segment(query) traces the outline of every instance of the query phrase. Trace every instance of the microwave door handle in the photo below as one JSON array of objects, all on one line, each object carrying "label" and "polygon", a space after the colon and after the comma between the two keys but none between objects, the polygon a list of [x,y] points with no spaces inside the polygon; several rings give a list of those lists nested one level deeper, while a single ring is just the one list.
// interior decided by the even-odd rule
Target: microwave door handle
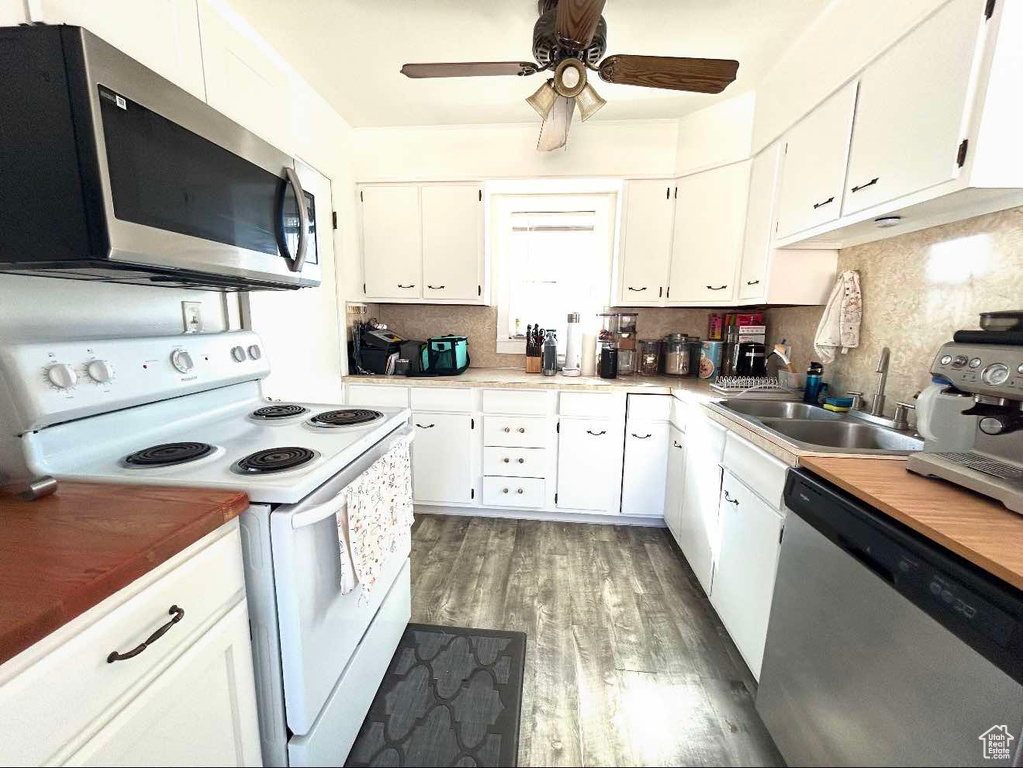
[{"label": "microwave door handle", "polygon": [[309,218],[305,197],[298,175],[295,169],[286,166],[284,170],[288,182],[294,189],[299,218],[300,228],[297,252],[293,258],[286,255],[289,267],[292,272],[300,272],[303,268],[308,246]]}]

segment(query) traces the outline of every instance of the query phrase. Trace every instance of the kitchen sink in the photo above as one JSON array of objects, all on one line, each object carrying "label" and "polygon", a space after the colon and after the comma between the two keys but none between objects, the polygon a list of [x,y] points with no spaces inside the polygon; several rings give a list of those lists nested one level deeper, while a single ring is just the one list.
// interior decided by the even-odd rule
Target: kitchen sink
[{"label": "kitchen sink", "polygon": [[820,446],[858,452],[902,453],[921,450],[923,446],[922,440],[908,433],[856,422],[854,418],[841,418],[831,421],[770,418],[762,418],[763,426],[811,449]]},{"label": "kitchen sink", "polygon": [[829,421],[843,418],[843,414],[826,410],[818,406],[800,402],[765,400],[723,400],[721,406],[734,412],[760,419],[776,418],[783,419],[818,420]]}]

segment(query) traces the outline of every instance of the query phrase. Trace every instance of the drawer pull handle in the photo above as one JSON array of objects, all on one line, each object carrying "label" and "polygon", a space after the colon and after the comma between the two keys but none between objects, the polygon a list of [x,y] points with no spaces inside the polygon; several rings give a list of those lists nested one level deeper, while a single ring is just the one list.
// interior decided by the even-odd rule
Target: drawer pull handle
[{"label": "drawer pull handle", "polygon": [[115,651],[110,653],[107,658],[107,663],[112,663],[117,661],[121,661],[133,658],[139,655],[169,631],[171,627],[181,621],[184,615],[184,610],[173,604],[168,611],[172,618],[154,632],[143,642],[131,650],[124,653]]},{"label": "drawer pull handle", "polygon": [[718,286],[716,287],[709,285],[706,286],[707,289],[713,291],[717,291],[726,289],[728,287],[726,283],[725,285]]},{"label": "drawer pull handle", "polygon": [[675,448],[681,449],[683,447],[682,444],[678,443],[678,442],[673,440],[673,444]]},{"label": "drawer pull handle", "polygon": [[627,289],[630,291],[639,292],[641,292],[647,290],[647,287],[643,287],[637,288],[629,286]]},{"label": "drawer pull handle", "polygon": [[835,198],[833,196],[821,202],[815,203],[814,202],[813,207],[815,210],[819,208],[829,204],[833,202]]},{"label": "drawer pull handle", "polygon": [[605,434],[606,434],[606,430],[602,430],[598,432],[593,431],[591,430],[587,430],[587,434],[594,436],[601,436]]},{"label": "drawer pull handle", "polygon": [[415,425],[415,426],[422,429],[427,429],[434,428],[436,423],[432,423],[427,425],[419,424],[418,421]]},{"label": "drawer pull handle", "polygon": [[724,497],[727,502],[733,504],[737,506],[739,504],[739,500],[732,498],[726,489],[724,492]]},{"label": "drawer pull handle", "polygon": [[406,285],[402,284],[397,284],[398,287],[402,289],[410,289],[415,287],[415,285],[413,284]]},{"label": "drawer pull handle", "polygon": [[526,432],[524,431],[526,431],[524,427],[521,427],[516,431],[521,434]]},{"label": "drawer pull handle", "polygon": [[855,193],[859,191],[874,185],[879,182],[879,177],[875,177],[863,185],[852,186],[851,192]]},{"label": "drawer pull handle", "polygon": [[446,286],[444,285],[440,285],[436,286],[427,284],[427,288],[433,290],[441,290],[446,288]]},{"label": "drawer pull handle", "polygon": [[749,286],[758,285],[760,282],[759,278],[758,280],[747,281],[746,284]]},{"label": "drawer pull handle", "polygon": [[519,464],[524,464],[524,458],[520,458],[517,460]]},{"label": "drawer pull handle", "polygon": [[631,433],[633,438],[642,439],[646,439],[651,437],[653,433],[649,433],[645,435],[640,435],[636,433]]},{"label": "drawer pull handle", "polygon": [[517,489],[517,494],[521,494],[520,495],[524,493],[524,491],[522,488],[518,488],[520,489]]}]

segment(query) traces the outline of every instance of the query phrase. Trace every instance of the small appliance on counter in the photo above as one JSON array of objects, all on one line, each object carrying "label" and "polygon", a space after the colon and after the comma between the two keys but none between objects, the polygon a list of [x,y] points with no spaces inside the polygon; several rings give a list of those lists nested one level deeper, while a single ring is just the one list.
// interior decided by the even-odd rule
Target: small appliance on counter
[{"label": "small appliance on counter", "polygon": [[402,352],[402,347],[409,341],[390,331],[386,327],[376,323],[372,322],[356,326],[353,333],[354,342],[352,354],[358,372],[382,375],[393,374],[395,366]]},{"label": "small appliance on counter", "polygon": [[1023,344],[1004,343],[1014,331],[957,332],[989,335],[992,344],[949,342],[941,347],[931,366],[932,383],[920,396],[917,409],[917,428],[925,439],[924,451],[909,456],[906,468],[918,474],[941,478],[1000,501],[1011,510],[1023,515]]},{"label": "small appliance on counter", "polygon": [[[765,351],[766,329],[763,313],[730,313],[725,316],[724,327],[724,345],[721,363],[721,375],[764,375],[766,371],[766,352],[764,358],[764,371],[756,373],[752,373],[753,363],[757,356],[749,357],[751,348],[742,346],[748,344],[759,344],[761,349]],[[745,351],[747,358],[740,371],[740,358]]]},{"label": "small appliance on counter", "polygon": [[619,371],[619,326],[620,314],[609,311],[598,314],[602,321],[602,328],[598,337],[597,363],[598,373],[601,378],[610,379],[617,378]]},{"label": "small appliance on counter", "polygon": [[631,375],[637,373],[637,331],[638,315],[634,313],[620,313],[619,320],[618,340],[619,344],[618,371],[619,375]]}]

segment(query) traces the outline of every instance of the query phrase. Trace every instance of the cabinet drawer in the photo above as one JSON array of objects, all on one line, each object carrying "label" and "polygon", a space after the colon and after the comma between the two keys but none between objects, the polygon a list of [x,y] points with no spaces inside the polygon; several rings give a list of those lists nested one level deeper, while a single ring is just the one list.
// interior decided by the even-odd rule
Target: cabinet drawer
[{"label": "cabinet drawer", "polygon": [[628,421],[665,421],[669,419],[673,399],[671,395],[637,395],[629,394],[628,399]]},{"label": "cabinet drawer", "polygon": [[411,387],[410,393],[412,411],[469,412],[473,411],[473,389],[456,389],[421,387]]},{"label": "cabinet drawer", "polygon": [[782,507],[782,498],[788,466],[783,462],[770,455],[750,442],[728,431],[726,436],[723,461],[725,468],[739,478],[753,491],[777,510]]},{"label": "cabinet drawer", "polygon": [[391,385],[369,385],[349,384],[346,388],[346,404],[351,406],[405,407],[409,407],[409,388],[405,386]]},{"label": "cabinet drawer", "polygon": [[487,414],[484,418],[484,445],[532,448],[541,448],[546,446],[547,440],[547,420],[543,418],[491,416]]},{"label": "cabinet drawer", "polygon": [[613,418],[617,399],[613,393],[570,393],[560,392],[559,415],[570,417]]},{"label": "cabinet drawer", "polygon": [[484,475],[493,476],[520,477],[546,477],[546,451],[542,448],[515,448],[485,447],[484,452]]},{"label": "cabinet drawer", "polygon": [[507,414],[544,415],[548,413],[548,392],[538,391],[483,390],[483,409],[484,413]]},{"label": "cabinet drawer", "polygon": [[[217,617],[244,598],[244,578],[240,536],[235,522],[234,529],[125,601],[103,613],[103,604],[92,610],[101,612],[93,623],[0,687],[0,740],[4,764],[42,764],[62,749],[106,722],[120,708],[114,705],[125,696],[134,697],[175,658],[191,646]],[[135,648],[171,619],[170,606],[177,606],[185,612],[179,621],[135,658],[108,663],[107,658],[114,650],[123,653]]]},{"label": "cabinet drawer", "polygon": [[532,508],[540,508],[544,506],[545,492],[545,480],[536,478],[519,478],[483,477],[483,502],[485,506],[525,507]]}]

